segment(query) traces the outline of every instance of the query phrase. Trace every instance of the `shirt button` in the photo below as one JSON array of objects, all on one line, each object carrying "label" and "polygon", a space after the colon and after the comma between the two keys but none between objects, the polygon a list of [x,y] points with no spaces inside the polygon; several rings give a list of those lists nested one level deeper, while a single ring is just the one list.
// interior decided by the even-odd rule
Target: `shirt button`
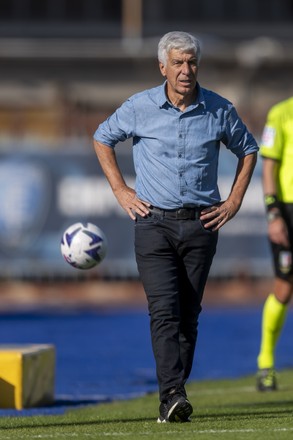
[{"label": "shirt button", "polygon": [[178,157],[181,158],[182,156],[182,154],[179,154]]}]

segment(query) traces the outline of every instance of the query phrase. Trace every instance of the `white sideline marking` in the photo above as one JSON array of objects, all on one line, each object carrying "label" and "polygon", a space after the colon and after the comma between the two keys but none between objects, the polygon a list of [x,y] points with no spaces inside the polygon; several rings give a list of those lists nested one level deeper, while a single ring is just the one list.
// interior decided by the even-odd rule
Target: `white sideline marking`
[{"label": "white sideline marking", "polygon": [[[188,433],[201,434],[231,434],[240,433],[238,434],[245,433],[257,433],[257,432],[261,433],[268,432],[266,433],[273,432],[289,432],[293,431],[293,428],[274,428],[272,429],[264,429],[266,430],[258,429],[234,429],[228,430],[230,429],[208,430],[196,430],[188,431]],[[120,432],[109,433],[103,432],[105,433],[98,433],[108,437],[115,436],[127,436],[134,435],[134,433],[118,433]],[[182,432],[170,431],[164,431],[164,434],[180,436]],[[152,432],[147,432],[135,433],[136,435],[141,436],[146,436],[149,434],[153,434],[153,430]]]},{"label": "white sideline marking", "polygon": [[[71,438],[75,437],[78,438],[79,436],[97,439],[99,435],[100,436],[113,437],[121,436],[123,437],[132,436],[135,434],[132,432],[114,432],[110,433],[108,432],[84,433],[78,433],[74,432],[62,433],[56,432],[53,434],[38,434],[34,435],[28,434],[27,435],[22,433],[22,438],[36,439],[49,438]],[[206,430],[198,430],[188,431],[188,433],[201,434],[213,434],[220,435],[218,434],[252,433],[289,432],[293,432],[293,427],[288,428],[282,427],[284,428],[262,429],[226,429],[212,430],[214,429]],[[143,432],[136,432],[135,435],[145,437],[148,435],[153,435],[153,431],[145,431]],[[170,431],[164,431],[164,434],[173,435],[179,436],[182,432]],[[10,436],[1,436],[1,440],[15,440],[15,434]]]},{"label": "white sideline marking", "polygon": [[194,433],[201,434],[221,434],[228,433],[226,434],[233,433],[257,433],[257,432],[261,433],[268,432],[266,433],[273,432],[289,432],[293,431],[293,428],[275,428],[271,429],[234,429],[228,430],[230,429],[214,430],[209,430],[193,431]]}]

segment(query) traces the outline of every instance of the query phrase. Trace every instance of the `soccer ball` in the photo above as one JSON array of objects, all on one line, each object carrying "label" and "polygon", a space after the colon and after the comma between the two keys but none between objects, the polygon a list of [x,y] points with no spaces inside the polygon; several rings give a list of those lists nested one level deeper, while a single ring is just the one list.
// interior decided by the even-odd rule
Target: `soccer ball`
[{"label": "soccer ball", "polygon": [[61,242],[61,252],[66,262],[75,268],[82,269],[90,269],[102,262],[106,255],[107,249],[107,240],[103,232],[95,225],[91,223],[75,223],[67,228],[64,233]]}]

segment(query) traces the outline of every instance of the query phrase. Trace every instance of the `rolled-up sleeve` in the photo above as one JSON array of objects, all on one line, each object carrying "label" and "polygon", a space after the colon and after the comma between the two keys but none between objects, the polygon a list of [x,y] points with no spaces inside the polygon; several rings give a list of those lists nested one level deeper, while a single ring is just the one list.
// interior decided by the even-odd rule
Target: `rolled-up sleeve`
[{"label": "rolled-up sleeve", "polygon": [[226,123],[225,131],[225,135],[223,141],[227,148],[231,150],[239,159],[249,154],[257,152],[259,148],[254,138],[247,128],[238,115],[236,110],[234,106],[232,106],[227,116]]},{"label": "rolled-up sleeve", "polygon": [[100,124],[98,128],[94,134],[94,139],[98,142],[102,143],[112,148],[114,148],[118,142],[122,142],[134,135],[135,119],[135,114],[132,101],[128,99],[109,117],[102,123]]}]

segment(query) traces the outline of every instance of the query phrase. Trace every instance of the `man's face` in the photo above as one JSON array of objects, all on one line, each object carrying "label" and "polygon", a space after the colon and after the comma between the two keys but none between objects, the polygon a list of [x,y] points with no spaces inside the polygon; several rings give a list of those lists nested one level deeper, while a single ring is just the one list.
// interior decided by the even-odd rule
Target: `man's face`
[{"label": "man's face", "polygon": [[165,66],[160,62],[159,64],[162,75],[167,78],[169,92],[179,94],[185,96],[192,94],[194,92],[197,80],[198,69],[196,56],[194,51],[188,52],[184,52],[174,49],[172,49],[168,54],[167,62]]}]

